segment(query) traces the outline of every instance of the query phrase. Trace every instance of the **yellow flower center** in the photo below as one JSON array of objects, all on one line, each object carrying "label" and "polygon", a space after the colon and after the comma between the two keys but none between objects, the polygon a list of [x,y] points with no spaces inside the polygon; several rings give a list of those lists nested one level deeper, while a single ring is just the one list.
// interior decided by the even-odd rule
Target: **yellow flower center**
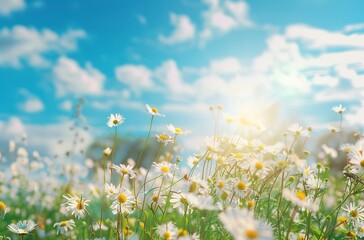
[{"label": "yellow flower center", "polygon": [[154,107],[153,106],[152,111],[153,113],[158,114],[158,109]]},{"label": "yellow flower center", "polygon": [[349,153],[350,151],[350,147],[346,147],[345,150],[346,153]]},{"label": "yellow flower center", "polygon": [[189,192],[193,192],[196,191],[197,187],[197,183],[196,182],[192,182],[192,183],[189,189]]},{"label": "yellow flower center", "polygon": [[181,197],[180,200],[181,203],[185,205],[187,205],[188,202],[187,201],[185,198]]},{"label": "yellow flower center", "polygon": [[123,234],[127,236],[130,235],[131,235],[132,232],[128,226],[127,226],[123,228]]},{"label": "yellow flower center", "polygon": [[242,158],[243,157],[242,153],[236,153],[235,156],[235,158]]},{"label": "yellow flower center", "polygon": [[118,199],[119,203],[123,204],[124,203],[127,201],[127,196],[123,194],[119,194],[118,197]]},{"label": "yellow flower center", "polygon": [[152,198],[153,202],[157,202],[159,197],[155,195],[154,194]]},{"label": "yellow flower center", "polygon": [[179,229],[178,232],[178,237],[187,236],[188,236],[188,231],[183,229]]},{"label": "yellow flower center", "polygon": [[343,216],[339,216],[337,220],[338,225],[339,224],[342,224],[347,225],[348,220],[347,217]]},{"label": "yellow flower center", "polygon": [[360,166],[364,168],[364,159],[360,161]]},{"label": "yellow flower center", "polygon": [[263,168],[264,166],[262,162],[257,161],[255,164],[255,168],[258,170],[264,169]]},{"label": "yellow flower center", "polygon": [[223,192],[220,197],[221,197],[222,200],[226,200],[228,196],[228,193],[224,192]]},{"label": "yellow flower center", "polygon": [[247,229],[245,232],[246,237],[249,239],[254,239],[258,238],[259,235],[257,230]]},{"label": "yellow flower center", "polygon": [[249,200],[248,202],[248,206],[249,208],[253,208],[255,206],[255,202],[253,200]]},{"label": "yellow flower center", "polygon": [[76,208],[79,210],[83,210],[84,208],[84,203],[83,205],[82,201],[78,201]]},{"label": "yellow flower center", "polygon": [[161,171],[165,173],[169,172],[169,167],[165,166],[162,166],[160,169]]},{"label": "yellow flower center", "polygon": [[171,236],[170,232],[166,231],[163,235],[165,239],[170,239],[171,237]]},{"label": "yellow flower center", "polygon": [[121,171],[123,175],[124,173],[124,175],[128,174],[128,171],[126,169],[122,169]]},{"label": "yellow flower center", "polygon": [[175,128],[175,132],[178,133],[182,133],[182,132],[181,128]]},{"label": "yellow flower center", "polygon": [[3,211],[5,211],[7,207],[5,203],[0,201],[0,209]]},{"label": "yellow flower center", "polygon": [[348,237],[355,237],[356,235],[356,233],[352,231],[349,231],[347,234]]},{"label": "yellow flower center", "polygon": [[241,182],[238,182],[237,187],[240,191],[241,189],[241,191],[246,189],[246,185],[243,181],[239,181]]},{"label": "yellow flower center", "polygon": [[218,188],[221,189],[224,187],[224,183],[220,180],[219,179]]},{"label": "yellow flower center", "polygon": [[67,226],[67,221],[62,221],[61,223],[60,221],[60,226],[63,227]]},{"label": "yellow flower center", "polygon": [[113,122],[114,125],[118,124],[118,120],[116,119],[114,119]]},{"label": "yellow flower center", "polygon": [[359,214],[357,210],[351,210],[350,213],[351,217],[356,218]]},{"label": "yellow flower center", "polygon": [[164,134],[160,134],[159,137],[161,140],[165,141],[169,139],[169,137],[168,136]]},{"label": "yellow flower center", "polygon": [[302,200],[305,200],[306,199],[306,195],[302,190],[301,192],[300,190],[296,192],[296,197]]},{"label": "yellow flower center", "polygon": [[206,155],[206,160],[209,161],[213,159],[212,155],[208,155],[207,157]]},{"label": "yellow flower center", "polygon": [[364,227],[358,227],[358,232],[363,233],[364,231]]}]

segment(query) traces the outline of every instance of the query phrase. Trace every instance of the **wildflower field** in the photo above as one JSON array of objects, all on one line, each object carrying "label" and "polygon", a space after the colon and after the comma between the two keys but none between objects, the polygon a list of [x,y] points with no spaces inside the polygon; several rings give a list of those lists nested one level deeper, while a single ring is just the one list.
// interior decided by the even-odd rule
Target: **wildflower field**
[{"label": "wildflower field", "polygon": [[[118,133],[128,122],[121,113],[110,114],[104,128],[112,128],[115,134],[109,146],[98,151],[100,162],[83,158],[79,164],[72,160],[78,153],[70,151],[58,157],[58,161],[35,152],[28,152],[23,140],[9,142],[9,156],[2,155],[1,190],[1,216],[0,229],[3,239],[192,239],[358,239],[364,236],[363,177],[364,170],[363,157],[364,139],[358,136],[356,142],[342,143],[339,149],[326,149],[326,156],[319,161],[305,148],[314,129],[295,123],[289,126],[285,132],[280,133],[280,141],[269,144],[265,144],[265,128],[236,118],[221,116],[223,106],[209,107],[215,122],[212,136],[206,138],[204,148],[185,159],[181,157],[177,147],[181,138],[189,138],[189,131],[170,124],[163,132],[155,132],[152,125],[164,116],[157,108],[146,105],[145,121],[150,121],[150,127],[137,158],[122,162],[116,162],[114,149],[119,145],[124,146]],[[335,150],[344,152],[346,156],[346,166],[338,177],[331,176],[327,161]],[[159,149],[149,168],[140,167],[144,151],[151,142],[158,142]],[[345,109],[342,105],[333,108],[341,122]],[[74,129],[82,128],[82,120],[76,118]],[[336,132],[342,131],[340,122]],[[76,116],[81,116],[81,105]],[[332,136],[340,139],[340,133]]]}]

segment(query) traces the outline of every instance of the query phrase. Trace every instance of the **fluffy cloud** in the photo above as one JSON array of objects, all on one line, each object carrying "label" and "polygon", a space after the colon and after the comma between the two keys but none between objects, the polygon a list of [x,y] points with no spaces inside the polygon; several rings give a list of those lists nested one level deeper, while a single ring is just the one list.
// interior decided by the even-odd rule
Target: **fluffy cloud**
[{"label": "fluffy cloud", "polygon": [[192,40],[195,36],[195,26],[187,15],[179,15],[172,13],[170,15],[170,19],[171,23],[175,28],[173,32],[169,36],[159,35],[159,39],[162,43],[171,45],[174,44],[185,42],[189,40]]},{"label": "fluffy cloud", "polygon": [[42,101],[37,97],[32,94],[26,90],[25,89],[21,89],[19,93],[25,97],[25,101],[21,103],[18,105],[21,110],[28,113],[34,113],[42,111],[44,109],[44,105]]},{"label": "fluffy cloud", "polygon": [[129,86],[133,91],[138,92],[144,89],[148,89],[153,87],[152,75],[152,71],[147,68],[146,66],[142,65],[138,65],[126,64],[128,65],[123,65],[116,68],[115,71],[116,78],[123,83]]},{"label": "fluffy cloud", "polygon": [[13,12],[20,11],[26,8],[26,4],[24,0],[0,0],[0,15],[7,16],[11,14]]},{"label": "fluffy cloud", "polygon": [[0,31],[0,66],[5,65],[15,67],[20,67],[23,62],[35,67],[44,67],[50,65],[49,61],[44,57],[45,54],[53,52],[62,53],[75,50],[77,49],[77,44],[78,40],[85,37],[86,33],[82,30],[71,29],[62,34],[58,34],[50,29],[37,30],[37,29],[20,25],[17,25],[11,28],[2,28]]},{"label": "fluffy cloud", "polygon": [[80,95],[98,95],[102,93],[103,89],[103,84],[105,77],[100,71],[92,66],[91,63],[86,63],[85,67],[83,68],[74,60],[63,56],[59,58],[56,64],[53,68],[53,77],[57,95],[62,96],[69,94]]},{"label": "fluffy cloud", "polygon": [[222,59],[212,60],[210,63],[210,68],[212,72],[220,74],[231,74],[240,73],[243,69],[243,68],[239,60],[240,59],[238,59],[234,57],[227,57]]},{"label": "fluffy cloud", "polygon": [[222,34],[239,27],[249,27],[253,25],[252,21],[250,20],[248,15],[249,11],[249,5],[244,1],[234,1],[226,0],[228,1],[212,0],[204,0],[208,7],[208,9],[202,13],[203,21],[203,28],[199,35],[200,37],[201,44],[203,44],[212,37],[217,34]]},{"label": "fluffy cloud", "polygon": [[[28,137],[28,144],[30,148],[38,150],[42,153],[51,155],[55,154],[59,154],[64,155],[66,151],[73,149],[74,132],[69,129],[74,125],[73,121],[68,121],[61,123],[50,124],[46,125],[42,124],[27,124],[21,121],[21,119],[17,117],[13,117],[6,121],[0,121],[0,130],[2,133],[2,140],[19,139],[25,132]],[[79,133],[79,137],[83,139],[83,142],[78,144],[77,150],[83,148],[92,142],[92,137],[90,133],[84,131]],[[57,141],[64,140],[62,144]],[[40,132],[45,134],[39,134]]]}]

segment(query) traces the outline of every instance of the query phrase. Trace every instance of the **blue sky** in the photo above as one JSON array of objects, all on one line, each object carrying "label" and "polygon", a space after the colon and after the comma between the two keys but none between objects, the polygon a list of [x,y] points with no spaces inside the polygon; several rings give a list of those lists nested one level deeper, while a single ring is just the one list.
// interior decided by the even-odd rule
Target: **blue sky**
[{"label": "blue sky", "polygon": [[[147,130],[149,119],[144,107],[146,103],[157,107],[167,118],[156,121],[156,130],[164,130],[166,124],[171,123],[193,131],[190,139],[198,139],[211,132],[212,126],[208,105],[223,104],[225,111],[232,115],[255,115],[251,112],[263,112],[271,106],[279,106],[279,119],[298,121],[304,125],[312,125],[319,129],[325,129],[339,120],[330,108],[341,103],[346,106],[345,123],[359,128],[363,126],[364,100],[364,17],[362,13],[364,2],[359,0],[288,0],[270,1],[206,0],[156,1],[138,0],[78,1],[0,0],[0,78],[3,85],[0,96],[0,129],[4,133],[2,138],[13,138],[25,131],[39,146],[48,144],[55,137],[67,137],[64,133],[65,122],[72,116],[72,104],[80,97],[86,98],[85,114],[95,137],[111,134],[105,124],[108,114],[119,112],[127,119],[123,131],[137,135]],[[47,136],[37,137],[38,129],[43,129]],[[191,140],[190,145],[194,146],[195,141]]]}]

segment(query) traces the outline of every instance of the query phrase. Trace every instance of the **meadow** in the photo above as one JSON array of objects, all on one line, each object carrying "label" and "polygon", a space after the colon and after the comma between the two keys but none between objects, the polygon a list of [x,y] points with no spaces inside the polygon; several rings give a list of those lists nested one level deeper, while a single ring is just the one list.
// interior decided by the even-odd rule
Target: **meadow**
[{"label": "meadow", "polygon": [[[273,143],[266,143],[266,128],[240,118],[224,117],[222,105],[210,107],[215,127],[200,151],[186,158],[181,158],[178,146],[182,138],[188,139],[190,132],[170,123],[163,132],[154,132],[153,125],[160,118],[165,117],[157,108],[146,105],[145,122],[151,122],[137,158],[120,163],[116,157],[114,149],[123,147],[122,136],[118,130],[128,123],[120,113],[110,114],[104,128],[112,128],[114,132],[110,146],[98,150],[100,160],[87,159],[81,152],[70,151],[61,156],[51,158],[34,151],[28,151],[24,139],[17,141],[9,141],[9,153],[1,155],[0,192],[0,239],[114,239],[118,240],[147,239],[185,240],[190,239],[235,239],[239,240],[264,239],[317,239],[361,239],[364,235],[364,209],[363,204],[364,178],[364,140],[359,133],[355,142],[342,143],[337,150],[326,146],[323,157],[316,156],[306,148],[314,129],[294,123],[286,127],[286,131],[277,133],[279,140]],[[329,161],[338,150],[346,155],[346,166],[335,178],[330,172]],[[147,168],[142,167],[142,160],[148,145],[157,142],[158,150]],[[346,109],[340,105],[333,108],[341,122],[332,132],[342,133],[342,117]],[[75,121],[74,130],[83,128],[78,114]],[[83,139],[76,134],[74,139],[63,141],[74,141],[74,147]],[[342,134],[333,134],[332,138],[340,139]],[[81,161],[74,161],[77,154]]]}]

